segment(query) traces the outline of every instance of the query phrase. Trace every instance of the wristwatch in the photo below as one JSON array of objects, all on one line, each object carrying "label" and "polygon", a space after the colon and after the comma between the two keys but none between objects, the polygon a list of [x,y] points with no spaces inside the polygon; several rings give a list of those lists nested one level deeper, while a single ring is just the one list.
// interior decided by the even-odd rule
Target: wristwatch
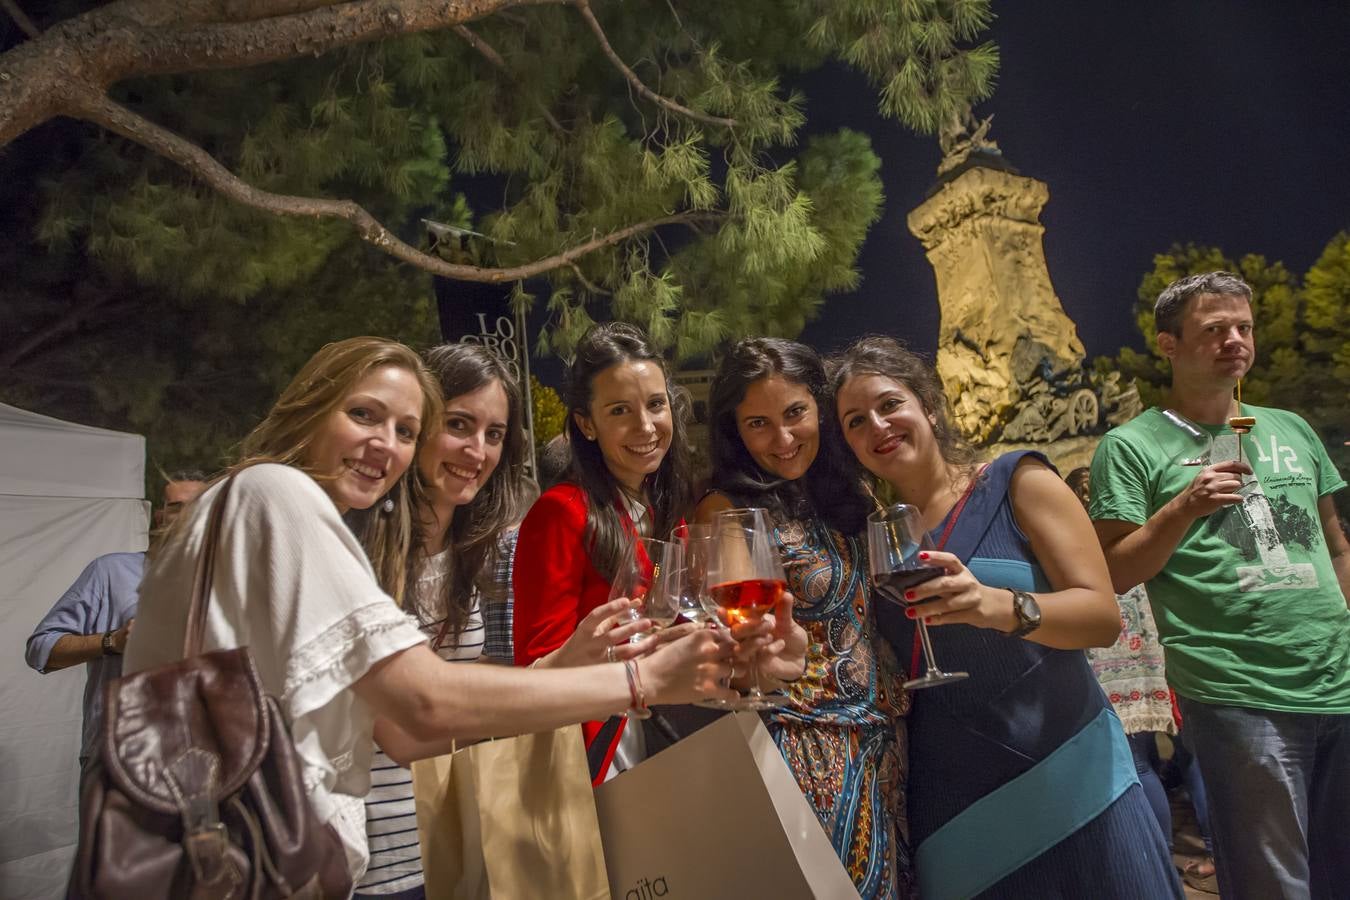
[{"label": "wristwatch", "polygon": [[1014,589],[1009,589],[1013,596],[1013,610],[1018,622],[1017,628],[1007,634],[1013,637],[1023,637],[1039,628],[1041,624],[1042,614],[1038,603],[1033,595],[1027,592]]},{"label": "wristwatch", "polygon": [[116,655],[121,655],[119,651],[114,648],[112,640],[113,631],[104,632],[101,643],[103,656]]}]

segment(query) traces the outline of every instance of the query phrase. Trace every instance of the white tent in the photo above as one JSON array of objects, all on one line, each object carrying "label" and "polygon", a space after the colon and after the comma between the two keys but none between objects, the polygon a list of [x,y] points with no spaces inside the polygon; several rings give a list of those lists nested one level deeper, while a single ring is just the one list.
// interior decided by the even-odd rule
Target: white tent
[{"label": "white tent", "polygon": [[26,667],[23,645],[33,628],[91,560],[105,553],[146,549],[149,507],[143,499],[145,444],[143,437],[69,423],[0,404],[0,632],[6,636],[6,652],[0,654],[0,898],[63,898],[76,837],[78,773],[84,666],[41,675]]}]

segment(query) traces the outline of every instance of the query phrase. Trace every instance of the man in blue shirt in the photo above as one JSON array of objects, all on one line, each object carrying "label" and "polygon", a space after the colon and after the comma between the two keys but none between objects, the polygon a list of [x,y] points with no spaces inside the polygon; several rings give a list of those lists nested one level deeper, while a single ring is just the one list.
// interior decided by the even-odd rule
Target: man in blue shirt
[{"label": "man in blue shirt", "polygon": [[[37,626],[27,642],[25,657],[30,667],[44,674],[80,664],[87,666],[80,762],[82,771],[95,752],[100,729],[104,684],[121,676],[123,652],[134,621],[146,553],[109,553],[92,561]],[[156,524],[165,528],[181,508],[205,489],[205,478],[198,471],[172,474],[165,486],[163,507],[156,515]]]}]

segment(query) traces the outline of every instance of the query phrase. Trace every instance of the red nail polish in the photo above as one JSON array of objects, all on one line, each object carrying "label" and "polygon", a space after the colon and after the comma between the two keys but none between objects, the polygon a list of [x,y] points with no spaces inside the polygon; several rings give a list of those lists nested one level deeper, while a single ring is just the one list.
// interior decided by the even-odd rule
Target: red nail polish
[{"label": "red nail polish", "polygon": [[913,619],[917,617],[917,612],[912,609],[906,609],[905,613],[908,618]]},{"label": "red nail polish", "polygon": [[916,596],[916,591],[910,590],[904,594],[906,600],[914,600]]},{"label": "red nail polish", "polygon": [[929,554],[926,552],[919,552],[919,559],[924,560],[929,559]]},{"label": "red nail polish", "polygon": [[932,617],[925,617],[924,620],[924,624],[927,625],[931,625],[932,623]]}]

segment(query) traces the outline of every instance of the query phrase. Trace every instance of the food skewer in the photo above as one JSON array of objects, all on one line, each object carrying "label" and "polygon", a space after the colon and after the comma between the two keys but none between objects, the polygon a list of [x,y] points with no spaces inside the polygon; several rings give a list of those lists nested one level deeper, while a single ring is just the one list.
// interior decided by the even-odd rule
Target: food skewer
[{"label": "food skewer", "polygon": [[[1242,436],[1250,432],[1256,423],[1255,417],[1239,415],[1228,418],[1228,424],[1237,436],[1237,459],[1238,463],[1243,463]],[[1241,379],[1239,378],[1237,384],[1237,396],[1238,412],[1241,413]]]}]

